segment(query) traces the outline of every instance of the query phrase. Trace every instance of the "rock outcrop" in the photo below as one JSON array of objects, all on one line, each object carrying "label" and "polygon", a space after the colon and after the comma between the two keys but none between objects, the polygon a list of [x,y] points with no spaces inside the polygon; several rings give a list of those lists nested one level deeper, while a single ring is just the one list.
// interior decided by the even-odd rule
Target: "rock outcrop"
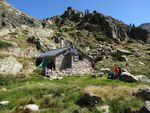
[{"label": "rock outcrop", "polygon": [[14,74],[16,74],[20,72],[23,67],[24,66],[15,59],[16,58],[9,56],[11,57],[7,57],[3,59],[0,59],[0,73]]},{"label": "rock outcrop", "polygon": [[128,72],[123,72],[121,76],[120,75],[119,80],[126,82],[137,82],[138,80],[136,77]]},{"label": "rock outcrop", "polygon": [[139,110],[139,113],[150,113],[150,101],[146,101],[144,106]]},{"label": "rock outcrop", "polygon": [[107,36],[119,41],[122,40],[124,40],[127,36],[127,24],[126,26],[123,22],[116,20],[113,18],[109,16],[105,16],[102,14],[95,11],[92,12],[94,13],[89,13],[88,9],[85,13],[72,9],[71,7],[68,7],[68,8],[63,15],[60,16],[62,17],[58,17],[58,16],[53,18],[58,26],[64,25],[63,24],[66,18],[70,19],[68,20],[75,21],[77,23],[78,29],[83,29],[83,28],[90,31],[96,29],[98,30],[96,31],[104,31],[106,35]]},{"label": "rock outcrop", "polygon": [[85,105],[90,106],[95,106],[97,104],[102,102],[102,101],[101,97],[90,92],[86,92],[85,91],[83,100]]},{"label": "rock outcrop", "polygon": [[[47,22],[50,21],[54,21],[60,30],[60,32],[63,28],[63,32],[67,32],[70,31],[70,28],[74,28],[77,30],[86,30],[92,32],[96,32],[92,34],[94,34],[97,41],[104,40],[104,38],[107,38],[114,41],[115,42],[120,42],[128,38],[129,37],[137,40],[141,40],[147,43],[149,43],[150,41],[150,33],[146,30],[141,27],[130,26],[125,24],[121,21],[115,19],[110,16],[106,16],[102,14],[97,12],[98,11],[89,12],[89,10],[86,10],[85,13],[72,9],[74,8],[68,7],[64,14],[60,16],[56,16],[46,20]],[[69,26],[64,28],[63,27],[67,25]],[[48,27],[48,24],[44,25]]]},{"label": "rock outcrop", "polygon": [[130,29],[128,33],[129,36],[137,40],[141,40],[147,43],[150,43],[150,34],[147,30],[139,28],[140,27],[134,27]]},{"label": "rock outcrop", "polygon": [[29,104],[23,107],[25,108],[23,109],[28,110],[34,112],[40,111],[39,110],[39,106],[35,104]]},{"label": "rock outcrop", "polygon": [[147,30],[150,34],[150,23],[144,23],[140,25],[139,28]]},{"label": "rock outcrop", "polygon": [[18,27],[22,25],[26,25],[32,27],[39,27],[40,25],[40,20],[33,18],[12,7],[12,6],[5,2],[0,2],[0,29],[4,27],[7,28],[13,28]]},{"label": "rock outcrop", "polygon": [[144,101],[149,100],[150,102],[150,89],[139,89],[137,92],[133,93],[134,96],[142,99],[142,100],[146,100]]},{"label": "rock outcrop", "polygon": [[10,102],[5,100],[4,101],[0,101],[0,105],[5,106],[9,104]]},{"label": "rock outcrop", "polygon": [[138,81],[145,83],[150,83],[150,79],[144,75],[139,75],[134,77],[138,79]]},{"label": "rock outcrop", "polygon": [[145,83],[150,83],[150,79],[147,77],[143,75],[141,75],[135,76],[130,73],[126,71],[127,72],[122,72],[122,74],[123,75],[119,76],[119,80],[126,82],[136,82],[137,81]]}]

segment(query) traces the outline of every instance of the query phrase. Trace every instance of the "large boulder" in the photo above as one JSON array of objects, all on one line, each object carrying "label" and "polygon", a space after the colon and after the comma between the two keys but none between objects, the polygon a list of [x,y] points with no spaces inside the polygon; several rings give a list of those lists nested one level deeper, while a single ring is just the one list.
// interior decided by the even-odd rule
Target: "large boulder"
[{"label": "large boulder", "polygon": [[127,50],[122,49],[118,48],[118,49],[113,51],[112,54],[113,60],[122,61],[128,61],[128,59],[126,55],[132,55],[133,53]]},{"label": "large boulder", "polygon": [[16,58],[9,56],[11,57],[7,57],[3,59],[0,59],[0,73],[12,74],[16,74],[20,72],[23,67],[24,66],[15,59]]},{"label": "large boulder", "polygon": [[[37,28],[39,29],[34,28],[30,29],[29,34],[28,33],[29,37],[43,38],[44,38],[52,37],[54,35],[54,31],[50,29],[48,29],[44,28],[46,29]],[[45,39],[45,40],[46,40],[47,39]]]},{"label": "large boulder", "polygon": [[101,111],[103,112],[101,113],[110,113],[110,106],[106,105],[104,105],[96,108]]},{"label": "large boulder", "polygon": [[10,33],[11,33],[10,29],[1,29],[0,32],[0,37],[3,37],[9,34]]},{"label": "large boulder", "polygon": [[39,50],[40,50],[44,51],[48,49],[52,49],[56,48],[54,43],[47,38],[49,38],[53,36],[54,35],[54,31],[53,31],[49,29],[44,28],[46,29],[39,29],[41,28],[37,29],[36,28],[34,29],[35,28],[31,29],[28,35],[28,37],[27,42],[33,44],[37,46],[35,47]]},{"label": "large boulder", "polygon": [[139,89],[137,92],[133,93],[133,95],[146,101],[147,100],[149,100],[150,102],[150,89]]},{"label": "large boulder", "polygon": [[89,106],[93,106],[97,104],[102,102],[102,98],[101,97],[90,92],[86,92],[85,91],[83,100],[85,105]]},{"label": "large boulder", "polygon": [[101,68],[100,71],[106,74],[108,74],[112,72],[113,71],[109,68]]},{"label": "large boulder", "polygon": [[39,111],[39,106],[35,104],[29,104],[25,106],[24,109],[26,110],[33,111],[34,112]]},{"label": "large boulder", "polygon": [[140,81],[146,83],[150,83],[150,79],[144,75],[139,75],[134,77],[138,79],[138,81]]},{"label": "large boulder", "polygon": [[139,113],[150,113],[150,101],[146,101],[144,106],[139,110]]},{"label": "large boulder", "polygon": [[137,82],[138,80],[136,77],[128,72],[122,72],[122,74],[119,78],[119,80],[126,82]]},{"label": "large boulder", "polygon": [[2,101],[1,100],[0,105],[5,106],[9,104],[9,101],[3,100],[5,101]]},{"label": "large boulder", "polygon": [[24,56],[24,52],[21,48],[17,47],[11,47],[9,48],[8,49],[9,53],[10,53],[15,56],[17,57],[21,57]]},{"label": "large boulder", "polygon": [[121,59],[119,60],[124,61],[129,61],[127,57],[127,56],[124,55],[120,57]]},{"label": "large boulder", "polygon": [[127,50],[121,49],[117,49],[116,52],[117,54],[122,55],[129,55],[133,54],[133,53]]}]

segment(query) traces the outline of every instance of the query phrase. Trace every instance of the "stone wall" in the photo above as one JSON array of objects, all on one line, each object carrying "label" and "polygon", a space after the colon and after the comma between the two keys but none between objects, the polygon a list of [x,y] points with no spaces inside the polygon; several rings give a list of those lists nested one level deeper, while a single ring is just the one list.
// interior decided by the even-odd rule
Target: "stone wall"
[{"label": "stone wall", "polygon": [[55,64],[57,72],[58,70],[61,71],[67,69],[67,68],[71,68],[72,66],[72,57],[71,53],[65,53],[65,55],[62,54],[57,57],[56,58]]},{"label": "stone wall", "polygon": [[88,59],[84,58],[82,59],[84,60],[74,61],[73,57],[72,59],[73,60],[72,67],[72,73],[77,74],[79,74],[84,75],[82,74],[87,74],[91,73],[92,69],[92,67],[91,63]]},{"label": "stone wall", "polygon": [[[90,74],[91,73],[93,69],[91,63],[88,59],[84,58],[83,60],[75,61],[74,60],[73,55],[70,60],[69,60],[67,55],[65,56],[62,54],[57,57],[56,58],[55,67],[56,65],[56,70],[50,71],[48,75],[46,76],[53,77],[62,77],[67,76],[78,75],[82,76],[86,74]],[[70,63],[72,68],[65,68],[68,64],[69,61],[69,63],[69,65]],[[67,64],[66,64],[65,64],[66,62]]]}]

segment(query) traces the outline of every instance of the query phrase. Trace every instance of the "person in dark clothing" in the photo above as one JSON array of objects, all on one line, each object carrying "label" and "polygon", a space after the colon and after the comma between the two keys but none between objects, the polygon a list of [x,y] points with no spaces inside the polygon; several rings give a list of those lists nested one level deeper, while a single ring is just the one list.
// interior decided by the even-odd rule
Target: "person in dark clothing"
[{"label": "person in dark clothing", "polygon": [[118,77],[122,75],[122,71],[121,67],[118,67],[119,69]]}]

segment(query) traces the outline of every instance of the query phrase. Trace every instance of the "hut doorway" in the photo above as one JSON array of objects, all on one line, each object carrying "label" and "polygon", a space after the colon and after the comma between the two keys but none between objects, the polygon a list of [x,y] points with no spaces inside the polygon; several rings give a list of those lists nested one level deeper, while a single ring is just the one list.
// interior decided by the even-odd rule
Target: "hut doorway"
[{"label": "hut doorway", "polygon": [[50,59],[47,66],[48,69],[55,70],[55,61],[51,59]]}]

